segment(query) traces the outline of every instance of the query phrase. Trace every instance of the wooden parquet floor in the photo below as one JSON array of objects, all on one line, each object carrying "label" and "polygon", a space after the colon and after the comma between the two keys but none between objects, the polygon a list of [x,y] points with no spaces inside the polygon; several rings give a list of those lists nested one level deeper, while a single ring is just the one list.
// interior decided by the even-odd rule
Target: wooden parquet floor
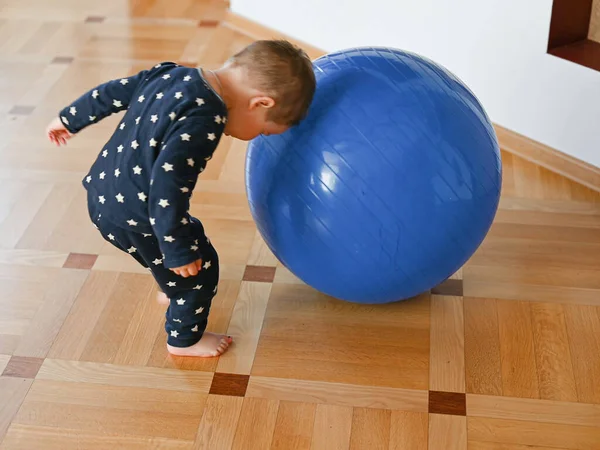
[{"label": "wooden parquet floor", "polygon": [[227,5],[221,0],[0,0],[0,404],[0,450],[51,449],[374,450],[499,450],[600,449],[600,195],[509,154],[503,154],[505,176],[500,211],[485,243],[461,271],[428,294],[403,303],[381,306],[362,306],[335,301],[315,292],[278,265],[258,235],[247,206],[243,181],[245,143],[225,138],[195,190],[192,213],[202,220],[221,256],[223,281],[210,318],[209,329],[235,336],[234,348],[220,359],[199,360],[170,357],[166,352],[162,309],[154,300],[156,288],[151,277],[130,258],[104,242],[88,220],[81,179],[119,117],[114,117],[84,131],[65,148],[56,149],[46,141],[43,128],[60,107],[97,83],[135,72],[165,59],[212,68],[252,40],[223,23]]}]

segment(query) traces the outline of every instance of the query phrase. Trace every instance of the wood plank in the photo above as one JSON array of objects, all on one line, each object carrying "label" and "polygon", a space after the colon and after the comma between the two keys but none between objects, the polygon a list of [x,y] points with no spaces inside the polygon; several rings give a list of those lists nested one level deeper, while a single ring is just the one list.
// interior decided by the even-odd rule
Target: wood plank
[{"label": "wood plank", "polygon": [[400,411],[392,411],[391,417],[390,436],[390,450],[428,450],[428,434],[429,418],[426,413],[416,413]]},{"label": "wood plank", "polygon": [[311,450],[346,450],[349,448],[351,435],[353,415],[353,408],[344,406],[339,406],[323,404],[318,404],[316,410],[311,447]]},{"label": "wood plank", "polygon": [[502,395],[502,376],[499,334],[498,314],[495,300],[482,298],[472,298],[466,297],[464,301],[465,327],[465,353],[466,375],[466,391],[474,393],[496,395]]},{"label": "wood plank", "polygon": [[462,297],[441,296],[431,295],[431,313],[430,364],[430,371],[429,390],[456,392],[465,392],[465,357],[464,338],[465,334]]},{"label": "wood plank", "polygon": [[463,416],[453,416],[449,415],[429,414],[429,433],[428,438],[429,446],[429,450],[467,450],[467,418]]},{"label": "wood plank", "polygon": [[600,404],[600,384],[596,382],[600,377],[600,359],[590,355],[600,355],[600,318],[597,308],[591,306],[565,305],[564,307],[566,324],[568,335],[573,368],[579,402]]},{"label": "wood plank", "polygon": [[209,395],[206,404],[204,413],[199,426],[194,447],[194,450],[228,449],[232,447],[243,404],[243,398],[239,397],[221,396]]},{"label": "wood plank", "polygon": [[310,450],[313,432],[316,409],[316,404],[289,402],[284,401],[280,402],[271,449],[274,450]]},{"label": "wood plank", "polygon": [[276,400],[287,401],[307,402],[367,408],[394,409],[417,412],[426,412],[428,408],[428,391],[420,390],[412,390],[397,388],[386,388],[335,383],[309,381],[251,376],[246,393],[246,397],[268,398]]},{"label": "wood plank", "polygon": [[467,406],[470,417],[483,417],[501,419],[506,419],[570,425],[579,425],[592,427],[600,425],[600,405],[569,402],[513,398],[476,395],[467,395]]},{"label": "wood plank", "polygon": [[468,432],[469,438],[475,441],[494,442],[509,445],[538,446],[545,447],[584,450],[592,450],[596,449],[600,440],[600,428],[558,424],[554,423],[545,423],[526,421],[469,417],[468,422]]},{"label": "wood plank", "polygon": [[29,379],[6,377],[0,377],[0,398],[3,400],[0,403],[0,442],[6,433],[14,417],[18,411],[26,395],[32,384],[33,380]]},{"label": "wood plank", "polygon": [[272,286],[270,283],[249,282],[243,281],[241,285],[239,295],[232,314],[227,333],[234,338],[235,344],[229,351],[220,358],[217,368],[219,372],[242,374],[247,374],[251,372],[265,314]]},{"label": "wood plank", "polygon": [[503,389],[503,395],[527,398],[536,398],[540,397],[534,349],[530,303],[511,301],[498,301],[497,303]]},{"label": "wood plank", "polygon": [[571,356],[563,308],[561,304],[532,303],[531,305],[536,362],[540,391],[540,398],[550,400],[577,401],[576,385],[571,360]]},{"label": "wood plank", "polygon": [[277,418],[279,403],[278,401],[254,398],[245,398],[243,404],[239,421],[232,448],[234,450],[262,450],[270,448],[275,428]]},{"label": "wood plank", "polygon": [[62,269],[56,280],[49,285],[42,304],[29,324],[29,332],[26,339],[21,340],[14,353],[15,355],[41,358],[46,357],[61,327],[88,275],[87,271]]},{"label": "wood plank", "polygon": [[351,437],[350,442],[350,450],[363,450],[374,448],[378,448],[385,449],[389,448],[390,438],[391,411],[387,410],[360,408],[355,408],[353,416]]}]

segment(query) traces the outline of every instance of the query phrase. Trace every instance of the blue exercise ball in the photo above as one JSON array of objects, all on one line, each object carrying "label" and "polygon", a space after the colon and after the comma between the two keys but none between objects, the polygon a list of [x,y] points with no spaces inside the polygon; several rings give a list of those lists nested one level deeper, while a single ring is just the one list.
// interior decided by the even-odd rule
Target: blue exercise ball
[{"label": "blue exercise ball", "polygon": [[281,263],[306,284],[332,297],[351,302],[374,304],[403,300],[430,290],[461,268],[477,249],[487,234],[497,211],[501,187],[501,163],[499,147],[493,126],[477,98],[459,79],[439,64],[415,54],[391,48],[362,47],[331,53],[314,61],[317,89],[307,119],[280,135],[260,136],[249,143],[246,161],[246,191],[252,216],[265,242]]}]

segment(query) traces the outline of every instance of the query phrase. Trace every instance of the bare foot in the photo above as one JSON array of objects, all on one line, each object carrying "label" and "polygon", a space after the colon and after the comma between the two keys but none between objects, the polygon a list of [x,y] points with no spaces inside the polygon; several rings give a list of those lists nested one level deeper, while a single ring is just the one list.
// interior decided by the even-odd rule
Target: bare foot
[{"label": "bare foot", "polygon": [[210,357],[214,357],[222,355],[228,348],[232,342],[232,338],[226,335],[216,334],[208,332],[204,332],[202,338],[195,344],[189,347],[181,348],[168,345],[167,346],[168,351],[172,354],[178,356]]},{"label": "bare foot", "polygon": [[157,294],[156,298],[157,302],[161,305],[167,306],[170,304],[170,300],[169,299],[165,293],[159,291]]}]

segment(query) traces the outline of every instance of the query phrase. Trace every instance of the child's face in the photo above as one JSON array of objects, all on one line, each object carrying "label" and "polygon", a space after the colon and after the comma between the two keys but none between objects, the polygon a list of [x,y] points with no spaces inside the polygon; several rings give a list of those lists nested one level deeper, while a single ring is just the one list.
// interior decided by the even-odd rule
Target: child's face
[{"label": "child's face", "polygon": [[269,110],[274,104],[273,100],[267,97],[254,97],[249,102],[230,109],[228,112],[228,120],[225,129],[225,134],[244,141],[248,141],[253,139],[260,135],[267,135],[281,134],[287,130],[289,126],[279,124],[272,121],[267,118],[267,114]]}]

